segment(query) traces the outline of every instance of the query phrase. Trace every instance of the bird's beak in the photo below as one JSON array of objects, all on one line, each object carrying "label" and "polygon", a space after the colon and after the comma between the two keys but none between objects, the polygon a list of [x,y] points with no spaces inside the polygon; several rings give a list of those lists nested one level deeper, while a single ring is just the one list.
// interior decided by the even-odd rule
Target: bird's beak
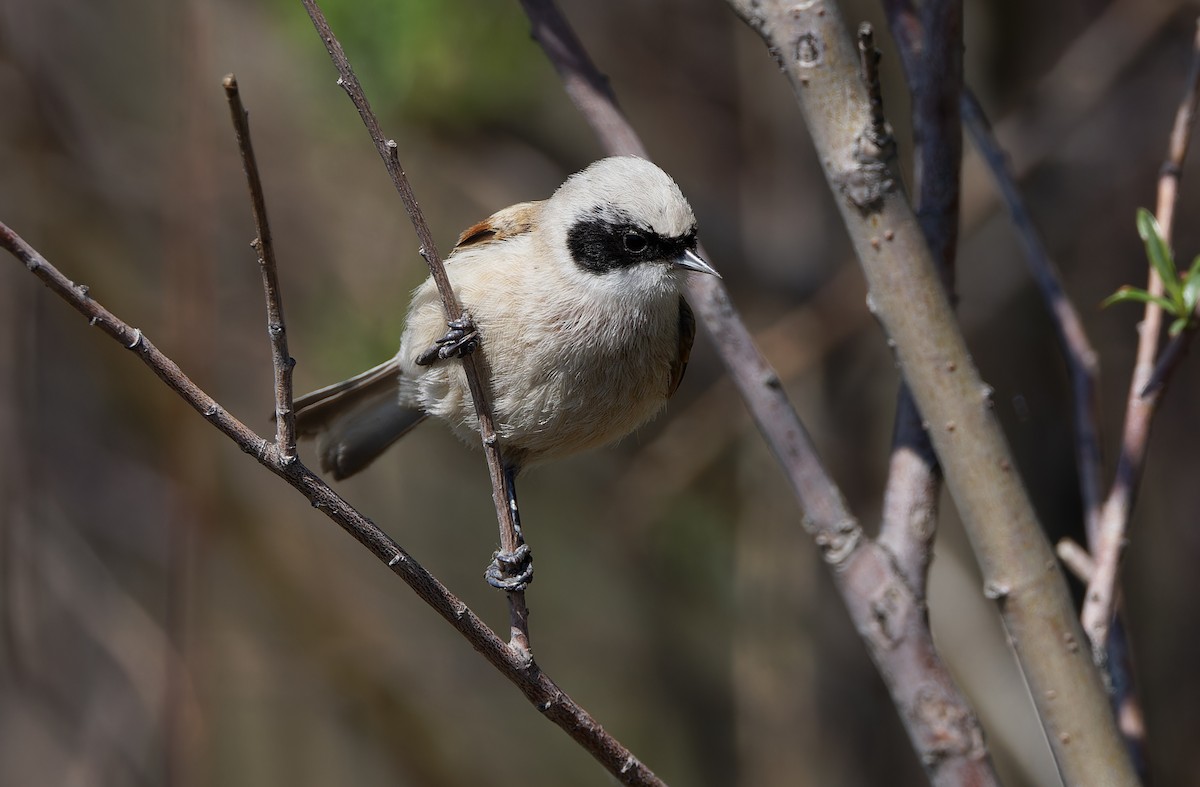
[{"label": "bird's beak", "polygon": [[674,261],[674,266],[678,268],[709,274],[722,278],[720,274],[708,263],[693,250],[686,250],[683,254]]}]

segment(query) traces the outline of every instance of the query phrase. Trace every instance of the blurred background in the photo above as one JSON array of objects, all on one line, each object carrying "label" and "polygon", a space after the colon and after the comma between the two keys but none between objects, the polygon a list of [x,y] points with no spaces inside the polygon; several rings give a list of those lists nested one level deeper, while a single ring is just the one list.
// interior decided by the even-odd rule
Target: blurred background
[{"label": "blurred background", "polygon": [[[0,777],[3,785],[463,785],[518,777],[526,785],[606,785],[612,780],[364,549],[200,419],[138,363],[4,255],[0,273]],[[0,0],[0,217],[114,313],[142,330],[223,406],[263,434],[273,434],[271,372],[252,221],[220,78],[236,71],[248,107],[280,263],[297,394],[343,378],[394,354],[409,292],[426,274],[400,203],[300,4],[284,0]],[[800,511],[701,331],[686,381],[664,415],[616,447],[528,472],[520,489],[527,535],[537,556],[537,581],[529,592],[534,647],[541,666],[667,782],[678,785],[920,785],[924,778],[888,697],[800,525]],[[898,379],[792,96],[758,38],[720,2],[567,1],[562,4],[658,162],[677,179],[698,213],[702,239],[850,502],[870,531],[878,514]],[[1146,280],[1134,210],[1153,206],[1155,182],[1187,68],[1198,3],[1170,0],[966,2],[967,71],[1022,176],[1022,187],[1102,359],[1102,408],[1110,468],[1128,384],[1139,309],[1096,305],[1119,286]],[[326,0],[323,5],[405,166],[444,252],[464,227],[513,202],[543,197],[602,152],[560,88],[516,2]],[[1159,413],[1123,573],[1156,784],[1197,784],[1200,718],[1200,520],[1200,363],[1190,358],[1174,381]],[[1051,538],[1082,537],[1064,364],[1005,215],[968,143],[959,265],[961,319]],[[508,623],[504,600],[481,580],[497,538],[483,459],[431,422],[339,489],[499,631]],[[933,565],[931,612],[940,647],[979,712],[1006,785],[1056,785],[1058,777],[948,499]],[[845,16],[875,21],[884,53],[886,108],[908,156],[907,97],[878,3],[853,0]],[[1200,252],[1200,156],[1190,158],[1174,242],[1184,261]]]}]

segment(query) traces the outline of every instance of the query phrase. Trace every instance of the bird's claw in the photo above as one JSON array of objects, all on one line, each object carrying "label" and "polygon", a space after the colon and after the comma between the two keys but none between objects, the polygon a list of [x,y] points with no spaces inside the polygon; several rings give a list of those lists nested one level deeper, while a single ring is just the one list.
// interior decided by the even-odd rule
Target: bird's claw
[{"label": "bird's claw", "polygon": [[471,316],[466,311],[458,319],[447,321],[448,329],[446,334],[435,341],[435,345],[427,349],[418,356],[416,360],[417,365],[426,366],[440,360],[446,360],[453,357],[461,358],[475,351],[478,347],[479,334]]},{"label": "bird's claw", "polygon": [[517,549],[511,552],[496,551],[493,555],[493,560],[485,572],[485,577],[488,583],[497,589],[512,592],[524,591],[532,581],[533,577],[532,553],[527,544],[521,544]]}]

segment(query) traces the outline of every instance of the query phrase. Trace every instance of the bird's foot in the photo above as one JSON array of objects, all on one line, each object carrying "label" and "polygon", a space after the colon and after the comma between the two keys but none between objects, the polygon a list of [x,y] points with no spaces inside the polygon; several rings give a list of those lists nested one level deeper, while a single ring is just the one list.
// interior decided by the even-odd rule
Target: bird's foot
[{"label": "bird's foot", "polygon": [[493,555],[493,560],[485,572],[486,581],[495,588],[509,592],[523,592],[533,580],[533,566],[531,549],[526,544],[522,544],[512,552],[497,551]]},{"label": "bird's foot", "polygon": [[479,336],[478,331],[470,314],[464,311],[459,318],[447,322],[449,330],[444,336],[436,340],[434,345],[423,352],[416,359],[417,365],[428,366],[439,360],[444,360],[454,357],[461,358],[475,351],[478,347]]}]

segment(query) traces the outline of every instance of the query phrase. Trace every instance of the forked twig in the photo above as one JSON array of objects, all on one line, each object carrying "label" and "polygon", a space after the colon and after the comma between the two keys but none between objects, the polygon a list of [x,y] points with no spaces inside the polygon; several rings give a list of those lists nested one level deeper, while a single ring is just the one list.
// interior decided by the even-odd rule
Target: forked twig
[{"label": "forked twig", "polygon": [[[431,232],[400,163],[397,146],[394,140],[386,139],[346,55],[315,0],[302,0],[307,11],[339,75],[338,83],[345,91],[358,111],[390,175],[420,242],[420,253],[425,260],[442,299],[447,321],[457,321],[463,317],[463,309],[450,284]],[[479,423],[479,430],[489,470],[502,550],[514,555],[524,543],[514,512],[508,504],[505,473],[493,419],[490,392],[481,377],[481,349],[466,355],[462,360]],[[533,658],[529,634],[528,611],[523,590],[507,592],[510,616],[510,646],[532,664]]]}]

